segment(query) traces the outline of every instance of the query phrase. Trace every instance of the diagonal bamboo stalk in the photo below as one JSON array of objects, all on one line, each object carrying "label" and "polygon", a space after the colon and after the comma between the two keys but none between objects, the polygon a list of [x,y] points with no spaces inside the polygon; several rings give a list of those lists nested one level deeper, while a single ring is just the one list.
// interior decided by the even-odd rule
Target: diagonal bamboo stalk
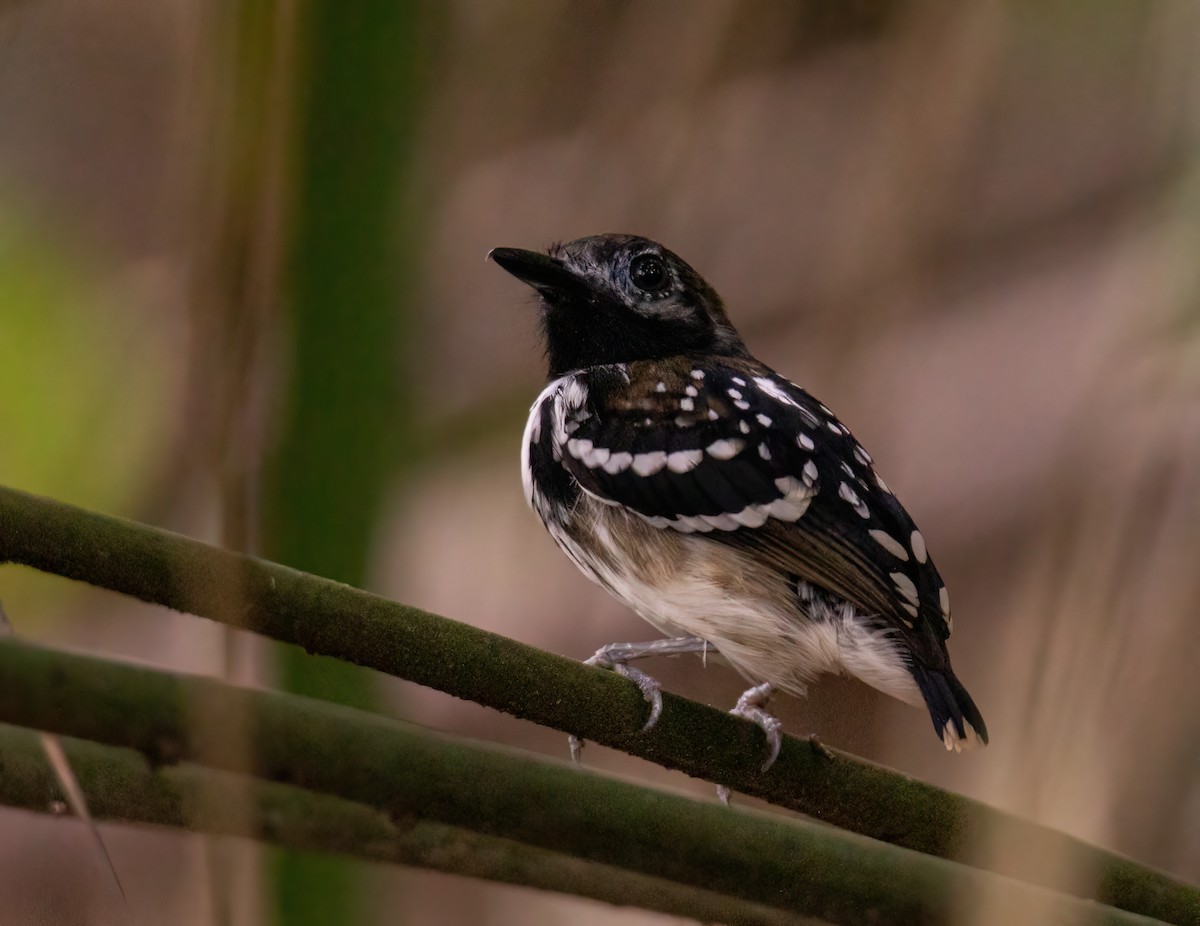
[{"label": "diagonal bamboo stalk", "polygon": [[[14,641],[0,641],[0,720],[137,750],[154,761],[193,762],[354,801],[384,812],[391,820],[425,819],[452,826],[836,924],[887,923],[896,926],[940,926],[959,919],[956,904],[986,897],[989,911],[1005,923],[1062,922],[1133,926],[1150,919],[811,822],[748,812],[660,792],[527,755],[438,736],[372,714],[294,695],[237,688],[211,679],[180,675],[50,650]],[[189,723],[189,706],[198,702],[225,715],[245,717],[255,748],[249,757],[211,748]]]},{"label": "diagonal bamboo stalk", "polygon": [[441,690],[730,787],[859,833],[943,858],[965,857],[981,837],[999,835],[1006,844],[1029,847],[990,861],[994,872],[1056,889],[1079,890],[1075,885],[1058,883],[1038,858],[1069,858],[1096,875],[1094,900],[1176,924],[1200,924],[1200,891],[1169,876],[1069,836],[833,750],[830,754],[788,736],[771,771],[760,774],[761,734],[755,726],[716,710],[666,693],[663,717],[652,731],[641,732],[647,709],[635,687],[616,676],[467,625],[283,566],[221,550],[186,537],[0,487],[0,561],[19,563],[243,628]]},{"label": "diagonal bamboo stalk", "polygon": [[[376,809],[335,797],[191,765],[153,767],[135,751],[67,738],[62,747],[97,818],[110,822],[154,825],[257,840],[300,852],[342,855],[359,860],[418,867],[510,884],[560,892],[622,906],[634,906],[668,914],[742,926],[815,926],[818,921],[683,885],[426,820],[394,821]],[[37,733],[0,724],[0,804],[49,814],[62,798],[62,789],[39,751]],[[251,813],[229,811],[249,807]]]}]

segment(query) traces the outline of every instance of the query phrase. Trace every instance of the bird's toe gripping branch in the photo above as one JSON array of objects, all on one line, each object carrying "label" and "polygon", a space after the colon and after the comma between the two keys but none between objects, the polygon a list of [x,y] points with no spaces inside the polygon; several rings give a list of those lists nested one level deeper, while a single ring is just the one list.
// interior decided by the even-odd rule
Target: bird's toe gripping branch
[{"label": "bird's toe gripping branch", "polygon": [[767,771],[777,759],[781,748],[782,738],[782,723],[778,718],[766,711],[764,706],[768,701],[775,688],[771,683],[763,683],[747,690],[740,697],[735,707],[730,710],[730,714],[750,721],[762,729],[767,739],[768,755],[762,767],[763,772]]},{"label": "bird's toe gripping branch", "polygon": [[[763,731],[767,740],[768,754],[761,771],[766,772],[774,763],[778,757],[782,742],[782,723],[778,718],[766,711],[764,707],[774,690],[772,683],[762,683],[743,692],[734,708],[730,709],[730,714],[752,722]],[[717,789],[718,799],[727,806],[730,804],[730,789],[720,784]]]},{"label": "bird's toe gripping branch", "polygon": [[[647,731],[653,728],[661,716],[663,704],[660,683],[650,675],[628,665],[629,661],[653,655],[678,655],[690,653],[706,654],[713,646],[699,637],[681,637],[638,643],[613,643],[600,648],[584,664],[613,670],[636,684],[652,710],[641,731]],[[568,738],[572,761],[579,762],[584,741],[573,735]]]}]

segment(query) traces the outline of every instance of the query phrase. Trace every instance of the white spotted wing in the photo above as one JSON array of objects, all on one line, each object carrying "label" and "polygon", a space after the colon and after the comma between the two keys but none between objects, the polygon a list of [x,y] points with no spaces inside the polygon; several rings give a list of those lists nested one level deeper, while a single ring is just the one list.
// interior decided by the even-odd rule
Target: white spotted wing
[{"label": "white spotted wing", "polygon": [[656,527],[694,534],[751,550],[789,575],[818,585],[911,632],[929,629],[940,640],[949,635],[949,609],[944,586],[910,517],[875,472],[871,458],[829,410],[798,387],[757,363],[742,360],[696,365],[681,357],[669,364],[636,363],[623,367],[588,371],[588,413],[572,422],[561,462],[584,491],[606,503],[623,506]]}]

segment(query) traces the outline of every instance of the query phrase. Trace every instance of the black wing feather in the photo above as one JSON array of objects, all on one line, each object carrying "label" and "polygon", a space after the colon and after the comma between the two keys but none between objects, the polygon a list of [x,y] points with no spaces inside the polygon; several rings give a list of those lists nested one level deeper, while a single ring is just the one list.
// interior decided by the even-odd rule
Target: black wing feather
[{"label": "black wing feather", "polygon": [[[949,633],[944,586],[909,515],[876,474],[869,456],[825,406],[765,366],[745,361],[695,361],[679,357],[672,365],[639,363],[589,372],[588,415],[578,422],[572,436],[586,442],[563,455],[563,465],[587,492],[635,512],[665,528],[703,532],[712,540],[754,550],[782,570],[828,590],[901,627],[918,656],[936,666],[945,659],[941,642]],[[642,467],[597,465],[596,449],[627,452]],[[772,504],[791,499],[796,505],[771,509]],[[690,454],[690,460],[668,458],[668,454]],[[735,515],[754,526],[729,521]]]}]

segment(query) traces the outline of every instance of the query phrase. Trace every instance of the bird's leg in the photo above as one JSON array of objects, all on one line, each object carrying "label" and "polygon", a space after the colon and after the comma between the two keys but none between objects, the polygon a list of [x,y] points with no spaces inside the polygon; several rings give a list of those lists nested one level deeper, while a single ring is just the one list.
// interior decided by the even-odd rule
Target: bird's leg
[{"label": "bird's leg", "polygon": [[[585,664],[611,669],[636,684],[651,707],[650,715],[642,730],[650,730],[658,722],[662,709],[661,686],[657,680],[627,664],[633,660],[656,655],[677,655],[693,653],[706,654],[711,644],[699,637],[680,637],[645,642],[609,644],[597,650],[593,656],[585,660]],[[579,762],[583,741],[572,734],[569,738],[570,755],[574,762]]]},{"label": "bird's leg", "polygon": [[656,655],[677,655],[693,653],[705,653],[711,644],[700,637],[681,637],[637,643],[617,643],[604,646],[584,663],[610,669],[634,682],[642,692],[643,696],[651,706],[651,713],[642,730],[649,730],[657,723],[662,709],[661,685],[655,679],[627,664],[633,660]]},{"label": "bird's leg", "polygon": [[[762,767],[763,772],[767,771],[775,762],[780,751],[782,738],[781,734],[782,722],[764,709],[775,687],[768,681],[748,689],[741,695],[735,707],[729,711],[733,715],[751,721],[764,731],[768,746],[768,756]],[[724,786],[718,786],[717,793],[722,803],[728,806],[730,799],[730,790]]]}]

